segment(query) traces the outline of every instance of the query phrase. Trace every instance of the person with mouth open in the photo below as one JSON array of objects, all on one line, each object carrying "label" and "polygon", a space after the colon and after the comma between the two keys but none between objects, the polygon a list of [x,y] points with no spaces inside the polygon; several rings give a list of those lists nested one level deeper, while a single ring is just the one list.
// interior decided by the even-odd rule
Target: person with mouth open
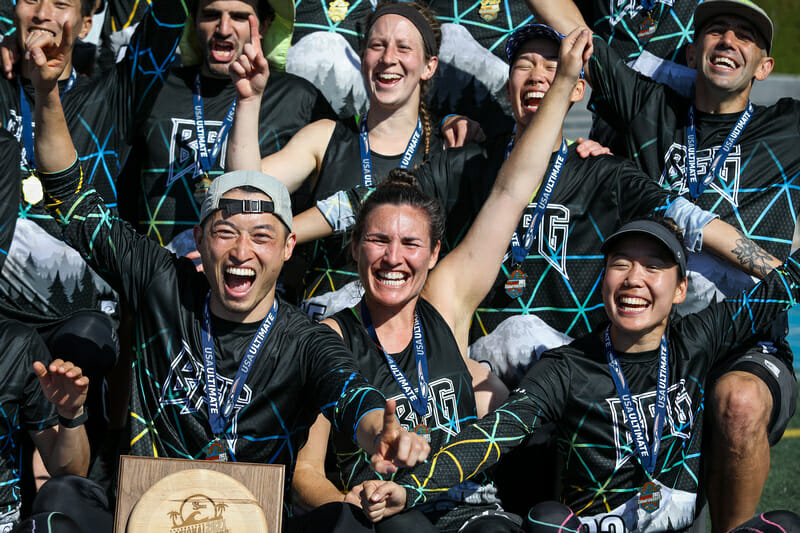
[{"label": "person with mouth open", "polygon": [[290,39],[294,10],[293,0],[192,0],[187,3],[189,14],[181,41],[181,65],[171,67],[164,86],[157,94],[152,110],[142,117],[134,139],[135,150],[120,179],[131,193],[126,195],[122,213],[127,220],[136,221],[137,229],[180,255],[187,255],[194,251],[193,228],[198,222],[200,204],[211,181],[225,172],[230,128],[237,102],[237,94],[229,75],[229,66],[238,59],[247,44],[257,45],[272,62],[267,69],[266,87],[260,105],[250,110],[257,125],[259,149],[265,154],[277,152],[302,128],[315,120],[336,118],[335,114],[321,93],[308,81],[283,71],[278,52],[284,39]]},{"label": "person with mouth open", "polygon": [[[575,33],[564,40],[561,67],[546,101],[505,162],[483,207],[462,242],[437,264],[443,235],[444,215],[439,201],[421,193],[411,172],[395,168],[364,202],[353,228],[350,251],[355,259],[365,295],[359,304],[323,321],[344,338],[369,380],[397,402],[397,414],[404,426],[428,437],[434,450],[444,448],[464,426],[485,415],[506,398],[507,390],[485,367],[467,357],[468,333],[472,313],[490,287],[506,251],[506,240],[515,227],[528,200],[541,183],[552,145],[557,141],[583,63],[590,53],[589,31]],[[303,505],[312,507],[343,499],[360,505],[361,483],[377,477],[370,471],[368,457],[333,432],[338,473],[345,495],[326,479],[324,466],[331,425],[320,417],[311,430],[309,441],[299,453],[293,488]],[[439,504],[421,510],[438,531],[518,531],[521,519],[502,511],[493,486],[483,479],[454,488]],[[429,531],[410,515],[402,515],[376,527],[380,531],[396,531],[413,526],[418,531]]]},{"label": "person with mouth open", "polygon": [[[294,460],[312,422],[320,411],[371,455],[371,466],[384,475],[426,459],[429,447],[424,438],[401,429],[394,413],[394,401],[388,401],[359,374],[347,349],[331,330],[314,322],[275,294],[277,276],[295,246],[288,190],[275,178],[253,171],[230,172],[213,181],[200,210],[200,224],[193,230],[205,272],[198,272],[190,259],[179,258],[145,236],[141,236],[111,212],[84,178],[64,117],[57,82],[72,43],[44,41],[30,53],[36,67],[33,78],[36,94],[36,154],[49,210],[62,225],[64,238],[130,303],[136,321],[130,425],[133,455],[285,464],[287,468],[286,488],[290,487]],[[289,531],[298,528],[356,531],[367,527],[342,503],[285,522]],[[330,527],[337,518],[348,521],[338,529]]]},{"label": "person with mouth open", "polygon": [[[686,251],[673,223],[650,218],[631,221],[605,240],[601,249],[606,264],[601,288],[608,324],[569,345],[544,353],[503,406],[464,430],[424,464],[396,476],[393,483],[369,482],[363,488],[362,502],[370,517],[377,518],[435,499],[448,488],[487,469],[549,422],[555,422],[561,456],[561,503],[545,502],[535,505],[527,515],[524,531],[534,533],[571,531],[585,533],[608,531],[652,533],[670,531],[705,531],[705,518],[694,525],[703,503],[701,493],[704,479],[703,406],[711,368],[716,361],[736,356],[736,347],[756,339],[759,332],[800,298],[800,251],[792,255],[784,265],[777,266],[754,288],[681,319],[673,311],[687,294]],[[799,530],[800,517],[788,511],[772,511],[731,528],[736,532],[756,531],[776,533]]]},{"label": "person with mouth open", "polygon": [[[369,111],[358,119],[316,121],[304,128],[280,151],[262,158],[251,139],[256,139],[257,125],[255,112],[262,97],[265,61],[259,56],[244,54],[240,65],[233,64],[232,75],[239,90],[239,102],[227,152],[228,168],[260,170],[275,176],[286,184],[291,193],[298,190],[309,198],[296,203],[298,210],[304,210],[335,193],[359,185],[369,188],[384,179],[392,168],[418,169],[424,164],[426,177],[419,179],[425,192],[440,199],[448,214],[457,211],[461,184],[478,180],[480,165],[472,162],[482,158],[481,149],[475,145],[444,151],[441,137],[435,131],[424,103],[425,92],[437,69],[441,32],[434,13],[422,4],[401,2],[381,2],[365,21],[365,37],[361,60],[361,71],[369,96]],[[334,236],[304,248],[307,264],[301,267],[306,275],[303,298],[304,306],[313,317],[325,317],[358,301],[360,294],[342,303],[336,299],[349,291],[332,294],[358,277],[341,236]]]},{"label": "person with mouth open", "polygon": [[[755,105],[751,100],[754,85],[768,78],[775,64],[770,54],[775,27],[766,11],[750,0],[707,0],[699,4],[694,17],[695,39],[687,48],[687,64],[697,70],[694,96],[686,99],[665,86],[636,74],[602,39],[595,38],[595,52],[587,70],[597,113],[624,137],[628,154],[653,180],[717,215],[779,259],[788,258],[800,209],[800,190],[791,186],[800,169],[800,100],[786,97],[769,106]],[[799,388],[793,370],[793,355],[785,337],[788,330],[786,317],[781,317],[753,346],[743,348],[741,357],[720,368],[709,399],[711,453],[708,482],[709,508],[714,533],[723,533],[755,512],[770,469],[770,447],[779,441],[795,410]],[[754,285],[754,280],[734,271],[707,254],[689,254],[690,293],[679,312],[691,312]],[[565,20],[556,2],[529,0],[536,16],[562,31],[570,31],[575,23]]]}]

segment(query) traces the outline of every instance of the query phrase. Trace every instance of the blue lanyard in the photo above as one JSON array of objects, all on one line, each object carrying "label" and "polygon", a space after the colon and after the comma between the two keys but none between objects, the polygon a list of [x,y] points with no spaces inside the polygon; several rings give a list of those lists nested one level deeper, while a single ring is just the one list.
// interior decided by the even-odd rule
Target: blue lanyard
[{"label": "blue lanyard", "polygon": [[605,329],[604,338],[605,353],[611,374],[626,416],[642,466],[651,476],[655,469],[662,432],[666,417],[668,378],[668,351],[666,336],[662,336],[659,354],[659,361],[655,408],[652,439],[652,445],[648,446],[645,426],[645,422],[640,418],[637,408],[633,401],[629,388],[611,342],[610,326]]},{"label": "blue lanyard", "polygon": [[262,322],[241,362],[227,396],[223,401],[217,388],[217,377],[213,339],[209,306],[210,292],[206,299],[203,312],[202,332],[202,343],[207,405],[210,425],[213,433],[217,435],[222,434],[230,418],[237,400],[255,360],[267,338],[277,315],[278,305],[278,300],[275,298],[272,308]]},{"label": "blue lanyard", "polygon": [[413,331],[413,344],[415,355],[419,386],[419,394],[414,390],[406,376],[398,366],[393,357],[384,350],[378,338],[365,301],[362,298],[361,305],[362,320],[369,335],[375,344],[383,353],[389,367],[390,371],[414,410],[421,416],[425,416],[427,412],[427,399],[429,394],[428,379],[428,369],[426,351],[422,327],[417,313],[415,312]]},{"label": "blue lanyard", "polygon": [[[371,155],[369,145],[369,137],[367,127],[367,114],[361,119],[360,128],[359,141],[363,183],[364,187],[372,187],[374,184]],[[409,141],[398,167],[404,169],[408,168],[416,152],[422,136],[422,124],[420,119],[418,118],[416,127]]]},{"label": "blue lanyard", "polygon": [[[22,117],[22,134],[25,151],[25,163],[29,170],[33,171],[36,167],[34,147],[34,128],[32,112],[24,91],[21,81],[19,85],[20,109]],[[77,78],[77,73],[73,68],[62,94],[66,94],[73,86]]]},{"label": "blue lanyard", "polygon": [[[536,205],[533,217],[521,244],[519,235],[516,230],[512,236],[511,245],[513,258],[516,264],[520,265],[524,262],[533,243],[539,226],[556,185],[563,167],[567,154],[568,149],[566,140],[562,138],[562,142],[555,160],[550,170],[547,180]],[[506,149],[505,158],[507,159],[513,147],[514,139],[512,138]]]},{"label": "blue lanyard", "polygon": [[[696,200],[721,172],[725,161],[749,122],[752,118],[754,111],[754,105],[749,101],[747,106],[740,116],[711,163],[709,170],[701,180],[698,179],[696,164],[696,154],[697,144],[694,105],[690,106],[688,113],[687,136],[687,154],[686,169],[688,177],[688,186],[691,197]],[[666,165],[661,179],[666,178],[667,169]]]},{"label": "blue lanyard", "polygon": [[208,150],[204,116],[204,109],[201,91],[201,75],[198,73],[195,80],[193,95],[193,108],[198,146],[199,160],[202,171],[207,174],[211,171],[217,160],[222,147],[226,139],[233,122],[237,103],[236,98],[232,103],[217,133],[216,139],[210,153]]}]

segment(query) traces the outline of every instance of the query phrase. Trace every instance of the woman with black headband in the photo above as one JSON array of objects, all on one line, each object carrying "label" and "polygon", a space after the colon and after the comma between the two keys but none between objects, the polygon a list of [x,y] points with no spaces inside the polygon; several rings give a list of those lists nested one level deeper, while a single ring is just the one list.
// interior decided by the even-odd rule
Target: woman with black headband
[{"label": "woman with black headband", "polygon": [[[268,75],[266,64],[254,47],[246,47],[241,61],[231,69],[240,97],[227,151],[227,169],[259,169],[282,180],[292,192],[302,188],[303,198],[294,197],[297,213],[334,193],[362,185],[368,187],[376,185],[395,167],[414,169],[427,160],[427,177],[421,183],[425,192],[440,199],[449,213],[458,197],[464,169],[468,167],[468,159],[482,157],[477,147],[443,151],[442,141],[434,132],[424,102],[426,87],[436,71],[441,34],[439,24],[431,10],[416,3],[379,3],[365,22],[365,42],[361,56],[361,70],[369,96],[369,110],[357,120],[320,120],[305,127],[279,152],[262,159],[256,148],[259,144],[248,142],[257,136],[257,108]],[[357,279],[356,272],[343,266],[351,261],[340,238],[333,237],[310,248],[308,279],[323,278],[322,283],[306,283],[306,298],[341,288],[346,283]]]}]

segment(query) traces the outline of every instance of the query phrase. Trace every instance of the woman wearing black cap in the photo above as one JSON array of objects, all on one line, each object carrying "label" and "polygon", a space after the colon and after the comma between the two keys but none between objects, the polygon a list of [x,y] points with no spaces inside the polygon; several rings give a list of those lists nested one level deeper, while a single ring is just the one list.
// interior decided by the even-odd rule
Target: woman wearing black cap
[{"label": "woman wearing black cap", "polygon": [[[430,460],[395,480],[399,485],[366,486],[367,509],[388,514],[406,506],[418,505],[436,497],[439,491],[489,467],[548,421],[556,422],[562,463],[562,504],[549,502],[535,506],[527,516],[526,531],[637,532],[681,531],[691,527],[703,505],[697,494],[703,482],[702,445],[703,403],[709,368],[737,345],[748,342],[800,297],[800,252],[793,255],[784,266],[777,268],[752,290],[680,319],[672,317],[672,308],[687,296],[686,257],[681,238],[668,224],[650,219],[629,222],[605,241],[602,248],[606,266],[602,282],[603,303],[610,324],[568,345],[545,353],[502,407],[468,428]],[[800,524],[796,514],[777,512],[758,518],[758,531],[794,531]],[[753,531],[751,523],[734,531]]]}]

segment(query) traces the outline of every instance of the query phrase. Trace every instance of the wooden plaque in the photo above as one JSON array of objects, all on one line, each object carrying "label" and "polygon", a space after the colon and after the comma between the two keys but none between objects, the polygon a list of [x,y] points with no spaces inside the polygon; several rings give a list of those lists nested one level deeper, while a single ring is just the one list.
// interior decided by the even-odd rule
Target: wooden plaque
[{"label": "wooden plaque", "polygon": [[120,460],[117,502],[115,516],[114,533],[180,533],[192,531],[220,531],[227,530],[231,533],[281,533],[284,480],[284,466],[262,464],[122,456]]}]

